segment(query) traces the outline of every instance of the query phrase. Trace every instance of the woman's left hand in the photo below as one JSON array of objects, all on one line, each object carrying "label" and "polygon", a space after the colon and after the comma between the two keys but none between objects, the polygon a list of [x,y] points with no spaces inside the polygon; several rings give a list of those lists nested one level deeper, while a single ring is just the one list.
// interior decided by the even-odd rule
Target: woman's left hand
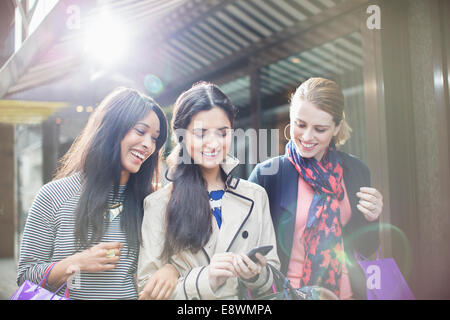
[{"label": "woman's left hand", "polygon": [[147,281],[142,292],[139,293],[139,300],[165,300],[169,299],[177,284],[178,278],[179,276],[178,272],[174,266],[170,264],[166,264],[151,276]]},{"label": "woman's left hand", "polygon": [[383,198],[381,194],[377,189],[373,188],[366,187],[362,187],[356,195],[360,200],[358,204],[357,203],[357,208],[364,214],[365,218],[369,221],[374,221],[378,219],[382,211],[383,205]]},{"label": "woman's left hand", "polygon": [[267,261],[265,257],[258,253],[257,252],[256,257],[259,261],[257,263],[253,262],[247,255],[243,254],[235,254],[233,261],[234,268],[237,274],[241,279],[246,280],[250,279],[261,273],[261,271],[265,268]]}]

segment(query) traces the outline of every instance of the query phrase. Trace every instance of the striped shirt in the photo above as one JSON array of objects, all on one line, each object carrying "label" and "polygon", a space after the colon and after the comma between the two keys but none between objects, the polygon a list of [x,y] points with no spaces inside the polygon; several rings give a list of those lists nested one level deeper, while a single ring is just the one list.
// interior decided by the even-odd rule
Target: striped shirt
[{"label": "striped shirt", "polygon": [[[50,265],[76,253],[74,230],[75,224],[75,212],[81,193],[81,173],[69,177],[53,181],[45,185],[41,188],[32,205],[26,223],[22,240],[19,260],[17,282],[20,286],[26,279],[38,284],[42,280],[45,271]],[[137,299],[137,293],[134,278],[137,267],[138,250],[133,250],[128,254],[128,247],[125,233],[121,229],[121,213],[113,221],[105,220],[105,232],[99,242],[121,242],[124,246],[121,250],[120,260],[113,270],[91,273],[81,271],[78,280],[69,290],[69,299]],[[119,191],[118,201],[124,201],[126,186],[120,186]],[[112,204],[113,193],[112,189],[107,203]],[[64,295],[64,288],[57,294]],[[45,287],[53,291],[58,288]]]}]

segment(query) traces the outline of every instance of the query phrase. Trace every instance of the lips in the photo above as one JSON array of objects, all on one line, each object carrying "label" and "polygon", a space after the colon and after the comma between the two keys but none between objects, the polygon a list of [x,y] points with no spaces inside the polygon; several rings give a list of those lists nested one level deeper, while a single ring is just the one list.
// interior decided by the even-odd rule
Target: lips
[{"label": "lips", "polygon": [[301,147],[304,151],[310,151],[314,149],[317,144],[318,143],[307,143],[302,141],[298,141],[301,143],[299,143]]},{"label": "lips", "polygon": [[136,160],[136,162],[141,164],[142,163],[146,160],[147,156],[147,153],[144,152],[136,149],[132,149],[130,152],[134,160]]},{"label": "lips", "polygon": [[217,157],[218,156],[220,152],[217,149],[216,151],[210,152],[202,152],[202,156],[205,158],[213,159]]}]

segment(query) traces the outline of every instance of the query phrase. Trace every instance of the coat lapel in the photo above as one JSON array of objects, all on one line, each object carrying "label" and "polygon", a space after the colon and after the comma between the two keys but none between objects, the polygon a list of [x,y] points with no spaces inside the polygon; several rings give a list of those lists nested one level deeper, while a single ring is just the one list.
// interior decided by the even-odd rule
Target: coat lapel
[{"label": "coat lapel", "polygon": [[222,199],[222,226],[218,235],[216,252],[225,252],[229,250],[245,225],[253,210],[253,200],[245,197],[231,190],[227,190]]},{"label": "coat lapel", "polygon": [[209,261],[216,251],[216,247],[218,240],[220,231],[214,219],[213,218],[212,230],[213,228],[212,233],[208,241],[204,246],[203,249],[208,256],[208,259]]},{"label": "coat lapel", "polygon": [[287,157],[285,157],[281,167],[281,179],[278,180],[283,182],[277,188],[280,192],[280,211],[281,215],[278,217],[277,230],[276,230],[278,237],[280,248],[286,256],[290,257],[292,246],[293,236],[295,229],[297,205],[298,189],[298,181],[299,175],[296,169],[289,161]]}]

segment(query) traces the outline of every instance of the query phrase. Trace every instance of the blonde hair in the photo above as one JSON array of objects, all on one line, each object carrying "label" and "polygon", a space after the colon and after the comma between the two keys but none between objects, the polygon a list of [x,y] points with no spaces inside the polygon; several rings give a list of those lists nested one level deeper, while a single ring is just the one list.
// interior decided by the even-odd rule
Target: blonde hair
[{"label": "blonde hair", "polygon": [[343,145],[349,138],[352,130],[345,119],[344,104],[344,97],[342,91],[336,82],[322,78],[310,78],[299,86],[291,97],[291,102],[290,111],[301,101],[306,101],[312,103],[320,109],[330,114],[331,115],[336,126],[342,124],[338,134],[332,139],[336,145]]}]

